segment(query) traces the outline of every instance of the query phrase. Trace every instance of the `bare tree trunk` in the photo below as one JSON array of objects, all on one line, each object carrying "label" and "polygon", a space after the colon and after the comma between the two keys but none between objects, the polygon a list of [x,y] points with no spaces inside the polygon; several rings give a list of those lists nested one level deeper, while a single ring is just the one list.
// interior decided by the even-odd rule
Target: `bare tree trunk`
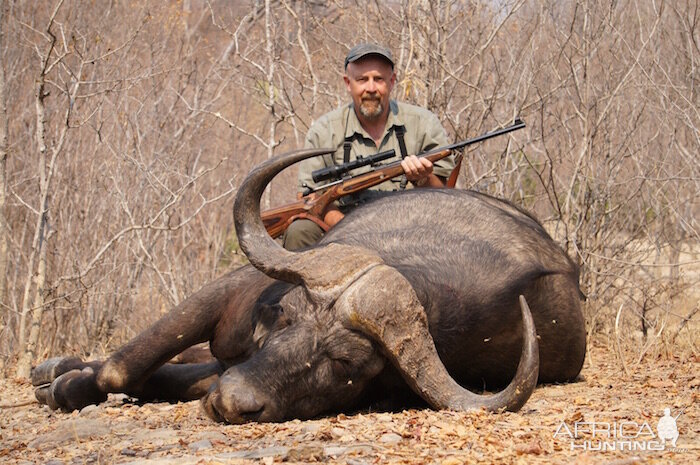
[{"label": "bare tree trunk", "polygon": [[[6,167],[8,144],[8,128],[5,71],[5,63],[4,59],[0,65],[0,308],[5,308],[9,307],[8,302],[7,287],[8,255],[8,229],[7,220],[5,212],[7,185]],[[4,36],[4,30],[5,10],[7,7],[7,2],[3,0],[0,4],[0,54],[4,47],[5,43]]]},{"label": "bare tree trunk", "polygon": [[[24,291],[24,296],[20,318],[20,357],[17,367],[17,377],[29,377],[31,364],[34,359],[40,331],[41,321],[43,316],[46,281],[46,260],[48,241],[50,235],[48,222],[49,216],[48,203],[50,191],[50,183],[55,165],[56,157],[60,153],[68,127],[68,117],[70,113],[70,102],[65,120],[65,125],[56,144],[53,149],[51,159],[47,165],[46,128],[46,113],[45,100],[48,95],[45,88],[46,84],[46,77],[52,66],[61,61],[59,60],[50,65],[50,60],[55,50],[56,38],[51,30],[55,17],[63,2],[59,0],[47,25],[47,33],[50,38],[50,43],[46,52],[41,58],[41,69],[36,82],[35,102],[37,126],[36,130],[37,146],[39,154],[39,163],[38,168],[40,184],[39,206],[32,248]],[[32,321],[28,338],[26,335],[27,329],[27,321],[31,311]],[[29,298],[32,288],[34,288],[34,300]],[[38,258],[38,266],[34,273],[34,263]],[[78,82],[72,91],[77,92]]]},{"label": "bare tree trunk", "polygon": [[[45,127],[46,123],[45,110],[45,81],[44,66],[37,81],[35,98],[37,122],[36,134],[38,149],[40,155],[38,168],[40,181],[40,207],[37,218],[33,242],[25,284],[20,319],[19,337],[20,347],[20,358],[17,369],[17,376],[26,378],[29,374],[35,343],[31,343],[27,336],[27,322],[31,314],[33,321],[43,313],[43,300],[42,295],[46,280],[45,267],[46,230],[48,219],[48,189],[46,167]],[[39,256],[39,268],[34,272],[34,263]],[[35,299],[30,299],[31,289],[35,288]],[[44,58],[44,65],[47,63],[50,55],[48,52]],[[32,322],[32,333],[34,328]]]},{"label": "bare tree trunk", "polygon": [[[270,7],[271,0],[265,0],[265,24],[266,52],[268,60],[267,79],[267,104],[269,108],[271,119],[269,129],[269,137],[267,145],[267,159],[272,158],[276,144],[276,133],[277,117],[275,114],[275,87],[274,83],[275,63],[274,49],[272,39],[272,21]],[[271,203],[271,187],[269,183],[264,192],[263,199],[263,207],[269,210]]]},{"label": "bare tree trunk", "polygon": [[426,0],[409,0],[403,6],[404,21],[402,28],[403,43],[398,65],[403,66],[403,75],[400,79],[403,88],[401,98],[411,97],[419,106],[427,106],[428,101],[427,80],[429,61],[428,53],[430,48],[429,40],[431,26],[430,21],[418,22],[416,17],[427,18],[430,10],[430,2]]},{"label": "bare tree trunk", "polygon": [[42,240],[43,244],[39,248],[40,252],[36,278],[36,285],[32,316],[25,348],[21,354],[17,369],[17,376],[22,377],[27,377],[30,375],[31,365],[35,358],[40,334],[41,324],[44,312],[45,304],[46,278],[46,268],[47,248],[46,243],[50,235],[46,233],[47,229],[46,224],[42,229],[46,237]]},{"label": "bare tree trunk", "polygon": [[[416,94],[417,102],[420,106],[427,107],[429,100],[429,89],[430,83],[428,82],[429,76],[430,59],[429,52],[431,45],[432,26],[431,21],[425,21],[421,26],[421,30],[417,32],[415,39],[416,44],[414,52],[415,62],[415,68]],[[429,0],[419,0],[417,6],[420,16],[426,18],[430,17],[431,6]],[[434,8],[440,8],[439,4]]]},{"label": "bare tree trunk", "polygon": [[32,306],[30,298],[31,291],[36,281],[34,266],[36,260],[45,244],[44,238],[47,215],[45,198],[48,194],[46,188],[46,155],[45,132],[46,121],[44,100],[46,96],[45,91],[45,74],[51,52],[55,44],[55,41],[51,43],[49,51],[42,57],[41,70],[36,82],[35,98],[36,116],[36,141],[39,154],[39,162],[38,166],[40,199],[32,245],[32,250],[29,258],[22,302],[22,308],[20,316],[19,339],[20,350],[22,354],[26,347],[26,331],[27,321]]}]

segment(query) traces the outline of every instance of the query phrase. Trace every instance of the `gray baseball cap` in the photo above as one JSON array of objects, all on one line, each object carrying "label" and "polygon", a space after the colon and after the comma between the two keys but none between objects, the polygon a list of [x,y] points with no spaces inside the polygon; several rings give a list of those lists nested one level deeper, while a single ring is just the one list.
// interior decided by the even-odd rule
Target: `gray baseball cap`
[{"label": "gray baseball cap", "polygon": [[349,64],[369,55],[377,55],[389,61],[393,70],[394,64],[393,57],[391,51],[388,49],[376,44],[364,43],[355,46],[349,51],[345,59],[344,66],[346,69]]}]

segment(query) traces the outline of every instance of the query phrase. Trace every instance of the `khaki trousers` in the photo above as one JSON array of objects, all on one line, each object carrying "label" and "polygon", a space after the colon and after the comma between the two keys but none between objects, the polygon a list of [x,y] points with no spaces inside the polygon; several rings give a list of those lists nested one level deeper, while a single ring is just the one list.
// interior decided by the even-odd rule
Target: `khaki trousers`
[{"label": "khaki trousers", "polygon": [[312,221],[307,219],[297,219],[291,223],[285,233],[283,240],[283,247],[288,250],[296,250],[310,246],[317,243],[322,238],[324,233],[322,228]]}]

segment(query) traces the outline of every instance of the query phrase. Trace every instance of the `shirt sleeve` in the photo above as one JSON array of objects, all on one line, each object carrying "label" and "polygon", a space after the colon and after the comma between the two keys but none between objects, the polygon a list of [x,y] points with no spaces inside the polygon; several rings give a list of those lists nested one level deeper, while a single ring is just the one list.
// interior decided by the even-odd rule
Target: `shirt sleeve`
[{"label": "shirt sleeve", "polygon": [[[312,175],[313,171],[326,167],[326,156],[320,156],[307,159],[299,163],[298,180],[297,188],[299,193],[302,193],[306,187],[317,187],[317,183],[313,182]],[[309,149],[313,149],[324,148],[328,146],[328,141],[323,138],[321,134],[328,134],[328,128],[321,122],[314,122],[306,135],[304,148]]]}]

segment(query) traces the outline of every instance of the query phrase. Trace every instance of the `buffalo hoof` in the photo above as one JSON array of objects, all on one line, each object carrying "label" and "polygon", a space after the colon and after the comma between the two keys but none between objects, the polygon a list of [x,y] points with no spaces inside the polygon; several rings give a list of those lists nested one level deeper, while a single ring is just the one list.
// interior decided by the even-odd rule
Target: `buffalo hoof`
[{"label": "buffalo hoof", "polygon": [[31,373],[31,381],[33,386],[42,386],[50,384],[57,378],[63,374],[75,369],[80,370],[84,368],[86,364],[79,357],[56,357],[45,361],[36,367],[32,368]]},{"label": "buffalo hoof", "polygon": [[107,398],[107,394],[99,390],[96,383],[96,374],[92,368],[88,367],[81,370],[75,369],[62,374],[53,380],[51,384],[38,387],[35,391],[35,396],[40,403],[48,405],[52,410],[60,409],[66,411],[78,410],[88,405],[104,402]]}]

